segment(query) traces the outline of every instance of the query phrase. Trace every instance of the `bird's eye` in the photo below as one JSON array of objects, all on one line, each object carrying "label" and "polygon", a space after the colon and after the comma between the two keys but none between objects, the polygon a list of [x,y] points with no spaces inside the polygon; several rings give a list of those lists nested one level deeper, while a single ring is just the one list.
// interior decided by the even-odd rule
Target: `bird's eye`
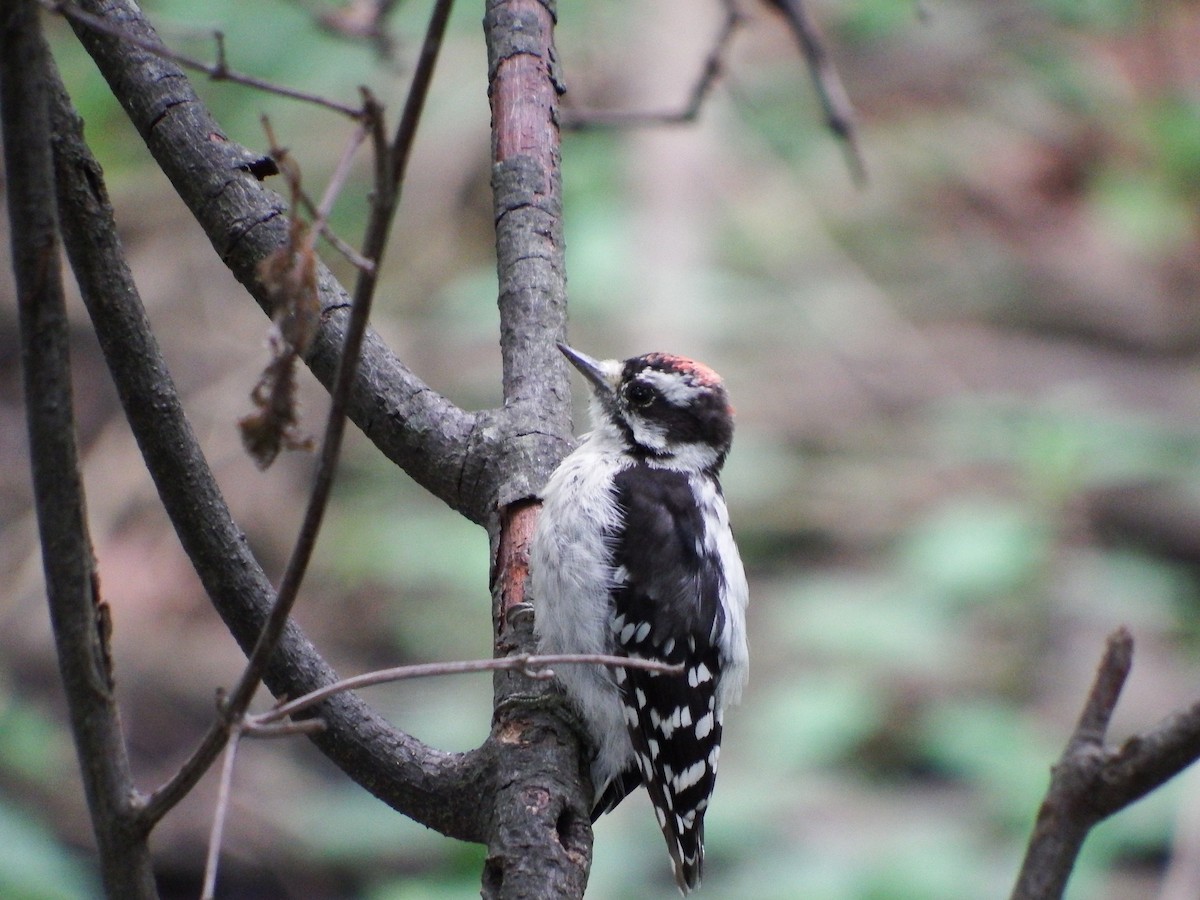
[{"label": "bird's eye", "polygon": [[638,407],[645,407],[650,405],[655,399],[655,392],[653,388],[641,382],[634,382],[626,389],[626,398],[631,405]]}]

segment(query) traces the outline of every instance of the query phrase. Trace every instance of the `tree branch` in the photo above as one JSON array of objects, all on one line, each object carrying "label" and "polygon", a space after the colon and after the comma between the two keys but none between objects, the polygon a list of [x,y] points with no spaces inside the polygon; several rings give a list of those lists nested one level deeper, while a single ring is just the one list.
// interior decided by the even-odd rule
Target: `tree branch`
[{"label": "tree branch", "polygon": [[558,113],[558,98],[562,88],[552,41],[553,3],[536,0],[489,0],[484,22],[489,62],[489,93],[492,111],[493,194],[499,288],[504,405],[501,481],[497,495],[499,508],[535,496],[570,445],[570,396],[566,362],[554,344],[566,336],[566,301]]},{"label": "tree branch", "polygon": [[[235,523],[195,438],[156,342],[122,252],[101,172],[82,138],[82,126],[54,72],[51,93],[59,196],[67,251],[130,425],[169,517],[210,599],[242,649],[251,651],[274,599],[273,589]],[[395,729],[352,693],[330,698],[316,712],[328,726],[313,741],[354,780],[403,813],[450,836],[479,840],[477,808],[479,785],[487,780],[491,764],[490,751],[454,755],[433,749]],[[263,678],[276,696],[298,696],[337,681],[337,677],[294,623],[288,624]],[[154,824],[194,783],[222,750],[225,734],[213,733],[186,769],[152,795],[142,816],[146,826]]]},{"label": "tree branch", "polygon": [[373,671],[350,677],[279,705],[267,712],[253,717],[252,724],[256,727],[267,726],[293,716],[340,692],[411,679],[504,670],[517,671],[532,679],[548,680],[554,677],[553,665],[595,665],[676,674],[682,674],[682,664],[673,665],[654,660],[604,654],[562,654],[528,655],[521,654],[499,658],[415,664]]},{"label": "tree branch", "polygon": [[806,63],[829,129],[841,141],[852,177],[856,185],[864,185],[867,179],[866,167],[858,141],[856,116],[852,102],[828,51],[818,26],[808,9],[806,0],[765,0],[768,4],[778,9],[784,16],[798,43]]},{"label": "tree branch", "polygon": [[108,641],[111,624],[108,608],[102,599],[85,517],[83,487],[78,465],[68,349],[68,324],[60,272],[46,79],[50,59],[40,31],[37,6],[30,2],[15,2],[0,11],[0,121],[3,131],[14,274],[17,288],[30,460],[50,615],[75,744],[100,858],[102,877],[109,896],[156,898],[146,831],[138,827],[138,803],[121,727]]},{"label": "tree branch", "polygon": [[[505,405],[502,417],[498,490],[499,532],[493,532],[493,619],[496,629],[495,654],[529,654],[534,648],[531,608],[525,600],[529,540],[539,507],[532,500],[570,445],[570,394],[565,361],[554,346],[565,335],[566,300],[563,252],[558,98],[562,90],[553,43],[555,12],[552,0],[488,0],[484,21],[492,118],[493,188]],[[483,897],[582,896],[591,856],[590,796],[579,737],[569,725],[559,695],[547,684],[510,670],[496,674],[493,740],[500,748],[495,814],[483,880]]]},{"label": "tree branch", "polygon": [[[257,264],[286,242],[288,225],[281,197],[261,185],[251,173],[262,165],[263,158],[228,140],[194,92],[185,74],[173,63],[119,38],[73,22],[74,29],[169,180],[205,231],[220,257],[269,315],[275,311],[257,273]],[[491,413],[465,413],[430,388],[400,362],[372,331],[367,332],[347,413],[380,450],[429,491],[474,522],[484,524],[496,513],[490,498],[498,478],[492,447],[497,437]],[[318,265],[318,286],[325,312],[320,330],[305,360],[327,389],[333,382],[344,339],[350,299],[324,265]],[[82,0],[80,7],[142,40],[157,39],[138,7],[129,0]]]},{"label": "tree branch", "polygon": [[1172,714],[1156,727],[1126,740],[1118,749],[1105,744],[1109,722],[1132,664],[1133,640],[1124,627],[1110,635],[1104,655],[1079,720],[1063,754],[1052,770],[1051,782],[1041,806],[1011,900],[1050,900],[1061,897],[1085,838],[1092,827],[1168,781],[1200,757],[1200,703]]},{"label": "tree branch", "polygon": [[[557,117],[558,86],[551,46],[553,11],[535,0],[489,3],[486,23],[495,132],[495,188],[505,406],[503,411],[469,415],[447,403],[403,367],[371,333],[365,340],[350,415],[380,448],[426,488],[472,520],[489,526],[494,548],[514,521],[525,534],[535,509],[528,502],[570,445],[568,369],[553,345],[566,332]],[[590,852],[589,798],[578,738],[549,687],[515,672],[497,675],[493,736],[478,752],[464,756],[414,751],[411,740],[379,722],[380,735],[364,735],[358,726],[329,718],[350,700],[332,697],[316,712],[332,726],[315,740],[356,778],[404,812],[453,836],[488,841],[490,852],[483,885],[488,894],[580,895],[585,884]],[[287,227],[279,198],[248,176],[260,159],[226,140],[175,65],[82,27],[75,29],[159,163],[207,233],[225,263],[269,311],[255,267],[284,241]],[[318,275],[327,319],[306,360],[328,386],[341,346],[347,295],[323,268]],[[521,603],[497,619],[498,653],[530,651],[533,647],[532,620]],[[81,5],[139,35],[153,32],[129,0],[85,0]],[[488,834],[480,834],[480,798],[491,797],[493,784],[499,787]],[[260,624],[271,595],[260,586],[254,597],[252,622]],[[297,651],[298,631],[291,625],[273,662]],[[498,614],[501,584],[516,587],[522,568],[496,572]],[[251,560],[225,566],[256,581],[261,575]],[[470,798],[470,821],[459,820],[457,798]],[[407,768],[407,786],[399,785],[391,753]],[[222,563],[248,557],[242,546]],[[374,715],[352,704],[354,717]],[[315,686],[332,681],[323,669]],[[420,758],[430,763],[422,778]]]},{"label": "tree branch", "polygon": [[43,6],[89,28],[124,40],[143,50],[187,68],[204,73],[215,81],[228,81],[269,93],[323,107],[354,119],[363,119],[366,110],[333,101],[322,96],[280,85],[231,69],[227,64],[223,32],[217,31],[212,34],[217,50],[217,62],[212,64],[170,49],[155,35],[148,37],[135,37],[124,32],[120,27],[69,2],[62,0],[39,0]]},{"label": "tree branch", "polygon": [[625,127],[685,124],[695,121],[721,73],[725,54],[739,26],[743,20],[735,0],[722,0],[726,15],[701,66],[685,104],[677,110],[657,112],[633,110],[615,110],[572,108],[564,111],[563,127],[569,130],[582,130],[599,126]]},{"label": "tree branch", "polygon": [[[246,712],[293,610],[315,546],[337,469],[346,422],[346,410],[378,280],[378,274],[388,235],[400,198],[403,177],[453,1],[437,0],[394,144],[388,148],[390,170],[382,173],[375,186],[373,207],[361,253],[373,263],[369,269],[359,270],[341,357],[331,391],[331,403],[312,490],[296,542],[283,575],[276,597],[241,678],[229,697],[224,713],[229,720],[240,719]],[[376,116],[382,113],[368,97],[367,109]]]}]

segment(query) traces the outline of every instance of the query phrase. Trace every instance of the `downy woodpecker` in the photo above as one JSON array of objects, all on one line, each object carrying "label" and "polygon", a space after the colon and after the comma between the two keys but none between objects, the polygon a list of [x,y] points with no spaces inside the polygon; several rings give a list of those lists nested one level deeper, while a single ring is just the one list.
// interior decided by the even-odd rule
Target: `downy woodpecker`
[{"label": "downy woodpecker", "polygon": [[597,361],[561,343],[558,347],[590,383],[593,429],[549,478],[531,549],[531,576],[540,652],[549,653],[613,654],[683,665],[682,675],[580,664],[556,667],[557,679],[584,722],[594,753],[591,772],[595,795],[592,818],[610,810],[641,783],[646,786],[674,866],[676,882],[684,895],[700,883],[703,859],[703,821],[715,780],[725,709],[738,700],[748,673],[745,615],[748,588],[718,477],[733,440],[732,410],[721,378],[709,366],[678,356],[655,352],[621,361]]}]

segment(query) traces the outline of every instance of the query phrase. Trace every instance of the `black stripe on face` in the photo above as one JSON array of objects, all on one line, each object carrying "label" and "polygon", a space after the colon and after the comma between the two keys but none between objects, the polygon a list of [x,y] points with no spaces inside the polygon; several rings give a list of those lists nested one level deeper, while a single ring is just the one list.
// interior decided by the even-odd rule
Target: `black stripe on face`
[{"label": "black stripe on face", "polygon": [[[733,418],[726,391],[720,379],[706,367],[681,358],[655,354],[626,360],[616,395],[616,419],[632,446],[648,456],[670,456],[672,447],[695,444],[711,447],[716,451],[719,469],[732,444]],[[648,442],[638,442],[632,422],[638,418],[649,427],[661,430],[666,447],[650,446]],[[692,389],[681,393],[681,398],[665,396],[658,378],[644,378],[647,372],[659,373],[686,383]],[[681,406],[672,399],[686,400]]]}]

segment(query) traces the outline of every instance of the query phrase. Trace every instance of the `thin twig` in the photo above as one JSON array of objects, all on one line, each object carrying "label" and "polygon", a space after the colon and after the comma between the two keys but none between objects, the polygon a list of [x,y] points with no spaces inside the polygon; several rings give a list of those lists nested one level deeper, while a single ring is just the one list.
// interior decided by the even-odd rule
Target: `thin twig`
[{"label": "thin twig", "polygon": [[[233,518],[186,418],[122,253],[102,174],[82,138],[81,125],[50,62],[54,91],[56,153],[61,157],[59,201],[67,204],[62,223],[73,223],[76,240],[66,245],[127,417],[164,506],[207,594],[240,646],[250,653],[276,594]],[[256,266],[285,239],[288,226],[272,193],[253,191],[237,204],[213,204],[210,197],[229,180],[230,145],[207,140],[219,128],[179,67],[152,55],[129,52],[121,41],[76,24],[84,45],[109,83],[120,85],[129,116],[213,243],[231,249],[225,261],[261,302]],[[475,812],[492,757],[486,749],[454,754],[438,750],[395,728],[353,693],[329,699],[320,712],[326,731],[313,737],[321,751],[353,779],[394,808],[429,827],[462,840],[481,841],[484,828]],[[473,521],[485,521],[494,495],[490,437],[474,436],[475,414],[465,413],[418,380],[376,337],[363,346],[370,373],[359,373],[356,415],[365,432],[422,484]],[[266,680],[275,696],[299,696],[338,677],[294,621],[288,625],[267,671]],[[148,797],[134,826],[146,832],[185,796],[219,756],[225,740],[223,728],[213,726],[182,769]],[[322,324],[322,336],[308,361],[321,379],[332,385],[344,327],[340,319]],[[148,36],[154,31],[132,0],[89,0],[91,13],[111,15],[127,29]],[[322,297],[331,306],[346,297],[334,280],[322,278]],[[378,416],[377,397],[387,397],[388,416]],[[162,116],[160,110],[182,108],[188,114]],[[461,473],[477,472],[465,485]]]},{"label": "thin twig", "polygon": [[669,674],[682,673],[683,664],[673,665],[653,660],[601,654],[558,654],[536,655],[524,654],[512,657],[410,665],[375,671],[347,678],[280,705],[270,711],[252,718],[256,725],[270,724],[309,708],[337,693],[380,684],[410,679],[489,671],[510,670],[520,671],[528,677],[545,680],[554,676],[551,665],[586,664],[644,670]]},{"label": "thin twig", "polygon": [[[378,267],[399,196],[399,181],[376,185],[376,201],[364,240],[363,255],[375,263],[370,271],[360,270],[353,298],[340,361],[331,394],[331,403],[313,487],[297,539],[280,584],[275,602],[240,680],[230,694],[221,716],[228,724],[244,716],[292,610],[314,549],[335,476],[346,422],[346,408],[377,282]],[[421,58],[405,106],[405,118],[419,116],[430,82],[451,6],[450,0],[438,0],[431,17]],[[392,147],[393,175],[403,172],[403,165],[395,165],[397,153],[407,153],[407,146]],[[415,120],[406,134],[415,133]],[[367,103],[368,112],[374,112],[374,107]]]},{"label": "thin twig", "polygon": [[172,776],[149,796],[143,810],[143,819],[149,827],[156,823],[191,791],[208,770],[224,748],[229,737],[229,728],[226,718],[218,712],[217,718],[188,758]]},{"label": "thin twig", "polygon": [[[328,222],[332,207],[348,176],[354,155],[370,132],[368,123],[360,121],[344,148],[319,204],[315,204],[308,193],[297,185],[295,189],[295,195],[305,210],[313,219],[312,230],[322,236],[340,253],[358,269],[365,270],[374,268],[374,263],[362,255],[333,231]],[[264,114],[262,122],[270,143],[269,153],[278,163],[281,156],[287,154],[286,148],[278,146],[268,117]]]},{"label": "thin twig", "polygon": [[[312,491],[293,551],[282,578],[273,605],[239,681],[228,696],[210,730],[176,776],[155,794],[155,811],[164,810],[165,801],[178,802],[181,788],[207,769],[228,738],[229,728],[245,715],[275,647],[289,619],[312,554],[333,483],[346,421],[345,411],[377,281],[378,266],[399,194],[398,185],[385,178],[376,184],[375,204],[364,241],[363,255],[374,263],[370,269],[360,269],[337,371],[331,391],[331,402]],[[435,48],[440,47],[451,3],[447,0],[439,0],[431,18],[426,44]],[[381,107],[364,90],[364,108],[368,130],[376,136],[381,132]],[[415,74],[405,109],[420,109],[424,101],[414,99],[413,92],[428,91],[431,72],[420,78]],[[435,52],[422,55],[422,62],[431,69],[437,57]],[[384,172],[377,159],[377,173]]]},{"label": "thin twig", "polygon": [[605,110],[580,108],[564,109],[562,113],[562,127],[578,131],[593,127],[631,127],[693,123],[721,74],[725,52],[743,19],[733,0],[724,0],[725,18],[701,67],[699,75],[693,85],[686,103],[679,110],[669,111]]},{"label": "thin twig", "polygon": [[561,654],[531,655],[526,654],[503,658],[409,665],[370,672],[344,679],[277,706],[265,713],[247,717],[230,725],[228,742],[225,747],[218,798],[214,813],[206,862],[203,900],[212,900],[222,835],[229,804],[234,761],[239,741],[243,736],[278,737],[312,733],[325,727],[320,719],[290,721],[289,717],[308,709],[337,694],[370,686],[418,678],[501,670],[515,670],[535,679],[553,678],[552,665],[588,664],[644,670],[666,674],[681,674],[684,668],[682,664],[671,665],[655,660],[600,654]]},{"label": "thin twig", "polygon": [[1133,639],[1125,628],[1121,628],[1108,637],[1105,651],[1080,717],[1061,757],[1052,770],[1051,783],[1040,807],[1011,900],[1052,900],[1061,896],[1089,830],[1106,815],[1094,802],[1097,789],[1105,780],[1104,772],[1111,755],[1106,752],[1104,744],[1107,728],[1132,662]]},{"label": "thin twig", "polygon": [[367,137],[368,129],[361,122],[356,128],[348,141],[328,182],[323,196],[314,213],[314,227],[324,229],[334,204],[348,177],[354,155]]},{"label": "thin twig", "polygon": [[1108,636],[1105,651],[1074,732],[1067,746],[1066,755],[1070,755],[1086,745],[1102,746],[1117,703],[1132,666],[1133,650],[1133,640],[1131,634],[1124,626]]},{"label": "thin twig", "polygon": [[796,38],[806,62],[829,128],[842,143],[852,178],[858,186],[867,182],[866,166],[857,137],[856,115],[849,95],[827,49],[819,28],[809,11],[805,0],[766,0],[769,4],[779,9],[784,15]]},{"label": "thin twig", "polygon": [[323,719],[315,718],[274,723],[264,723],[254,716],[249,716],[242,722],[242,733],[243,737],[268,738],[292,737],[297,735],[310,736],[326,730],[326,724]]},{"label": "thin twig", "polygon": [[232,793],[232,781],[236,756],[240,741],[242,730],[240,724],[234,724],[230,730],[229,738],[224,749],[218,793],[211,826],[206,857],[201,900],[213,900],[224,828]]},{"label": "thin twig", "polygon": [[48,10],[72,19],[90,28],[121,39],[131,45],[187,68],[202,72],[215,81],[227,81],[271,93],[275,95],[316,105],[360,121],[364,118],[365,111],[322,96],[281,85],[229,68],[226,61],[224,35],[219,31],[212,32],[218,61],[214,64],[171,49],[158,40],[145,40],[130,34],[103,18],[92,14],[65,0],[39,0],[40,4]]}]

